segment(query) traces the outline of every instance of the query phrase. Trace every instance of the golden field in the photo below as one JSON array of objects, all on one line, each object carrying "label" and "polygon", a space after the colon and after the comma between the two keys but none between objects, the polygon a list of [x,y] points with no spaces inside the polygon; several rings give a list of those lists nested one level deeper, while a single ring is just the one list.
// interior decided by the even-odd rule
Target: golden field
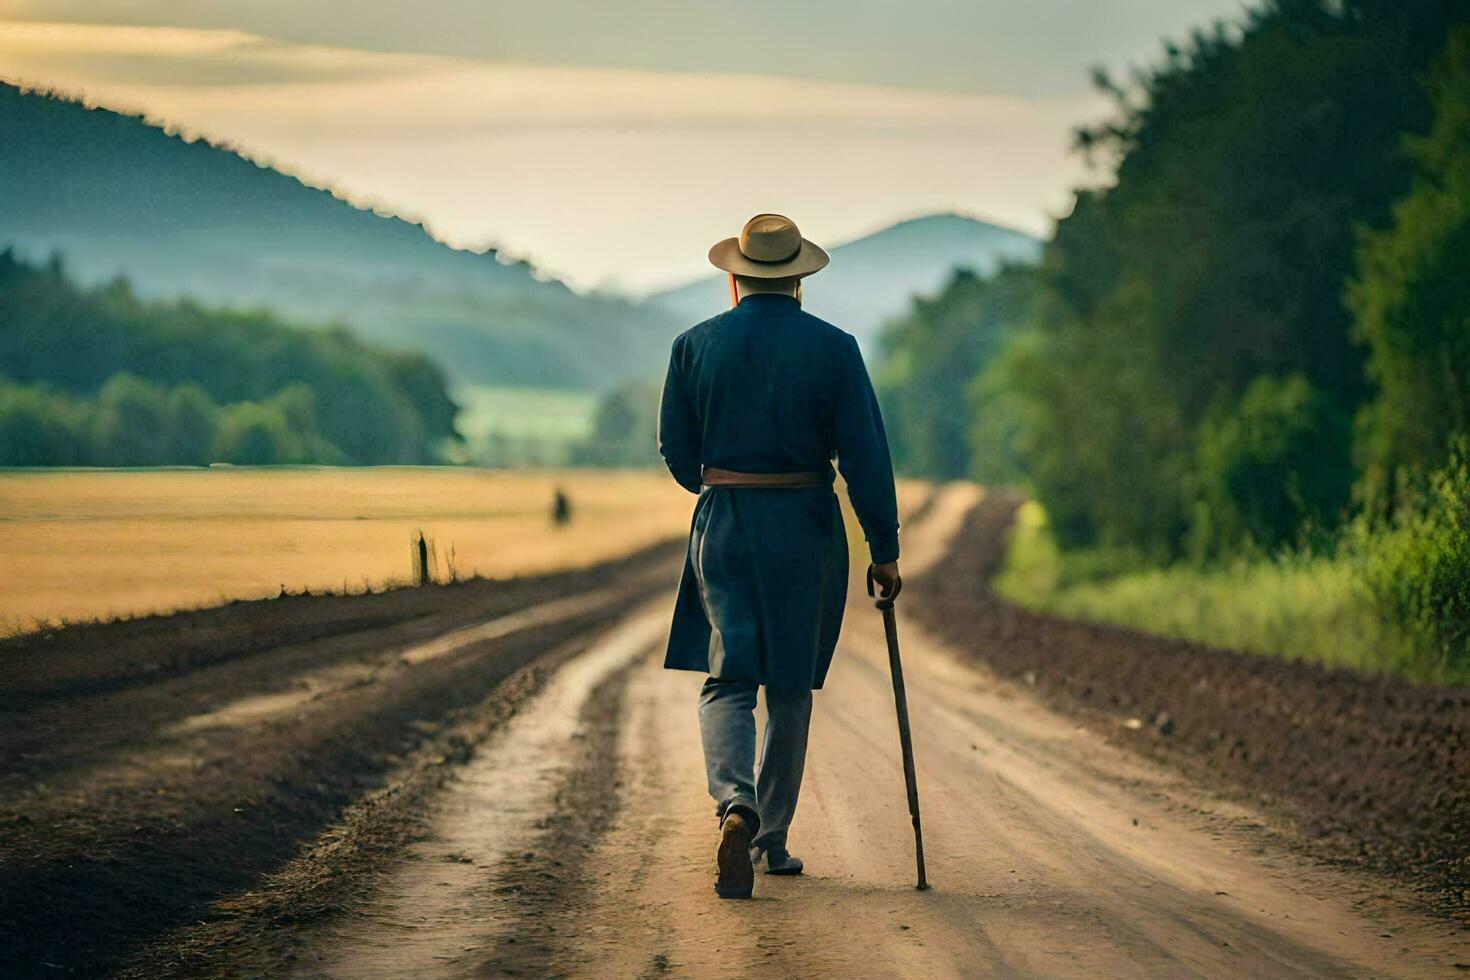
[{"label": "golden field", "polygon": [[[596,563],[686,531],[694,498],[659,472],[548,472],[406,467],[379,468],[257,468],[193,470],[6,472],[0,481],[0,632],[26,631],[48,621],[167,611],[305,589],[359,590],[410,581],[410,541],[419,528],[435,542],[442,576],[452,547],[459,576],[507,577]],[[573,521],[556,528],[550,520],[554,487],[563,486],[573,505]]]},{"label": "golden field", "polygon": [[[694,499],[660,471],[505,471],[431,467],[319,468],[309,467],[188,470],[0,471],[0,633],[25,632],[48,623],[170,611],[305,589],[357,591],[410,581],[410,537],[420,528],[435,542],[442,577],[452,547],[457,574],[501,578],[582,566],[629,553],[654,541],[686,534]],[[550,519],[554,489],[563,486],[573,505],[573,521],[559,528]],[[901,511],[908,512],[923,498],[922,484],[900,484]]]}]

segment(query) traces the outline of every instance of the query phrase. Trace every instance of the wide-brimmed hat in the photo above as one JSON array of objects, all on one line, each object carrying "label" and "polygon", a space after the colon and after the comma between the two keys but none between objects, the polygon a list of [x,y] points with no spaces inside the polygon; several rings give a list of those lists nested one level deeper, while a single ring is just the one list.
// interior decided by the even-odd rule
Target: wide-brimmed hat
[{"label": "wide-brimmed hat", "polygon": [[709,250],[709,261],[718,268],[746,278],[777,279],[811,275],[825,267],[830,260],[828,253],[815,244],[803,238],[793,220],[778,214],[759,214],[747,221],[738,238],[728,238],[717,243]]}]

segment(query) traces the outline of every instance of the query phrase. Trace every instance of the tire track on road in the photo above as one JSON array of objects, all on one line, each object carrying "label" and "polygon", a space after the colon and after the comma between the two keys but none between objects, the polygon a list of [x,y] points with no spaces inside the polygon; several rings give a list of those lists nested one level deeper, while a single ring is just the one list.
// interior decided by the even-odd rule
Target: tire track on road
[{"label": "tire track on road", "polygon": [[431,803],[424,835],[382,869],[379,884],[362,906],[303,939],[306,946],[291,969],[313,976],[500,974],[514,971],[546,976],[572,946],[570,934],[583,907],[589,870],[582,864],[616,811],[618,791],[615,747],[624,686],[631,668],[649,654],[667,634],[666,598],[632,615],[558,669],[544,690],[484,743]]},{"label": "tire track on road", "polygon": [[[601,630],[620,605],[667,591],[677,570],[671,561],[661,560],[608,588],[595,588],[598,602],[563,604],[485,633],[461,632],[453,651],[396,669],[393,682],[350,685],[298,706],[245,724],[149,735],[95,753],[84,768],[73,767],[0,803],[0,942],[0,974],[28,975],[45,962],[93,973],[108,969],[150,937],[222,912],[207,903],[257,885],[263,874],[284,866],[355,802],[382,789],[397,767],[444,732],[518,671],[582,636]],[[380,659],[384,652],[369,635],[358,638],[365,661]],[[446,742],[436,753],[449,762],[468,747]],[[270,669],[266,655],[257,655],[256,671]],[[202,685],[207,669],[182,680]]]}]

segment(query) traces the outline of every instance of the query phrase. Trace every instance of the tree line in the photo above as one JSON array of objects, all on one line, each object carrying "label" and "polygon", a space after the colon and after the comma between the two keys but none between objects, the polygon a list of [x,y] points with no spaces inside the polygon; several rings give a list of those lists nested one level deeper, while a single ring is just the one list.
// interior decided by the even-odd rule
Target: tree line
[{"label": "tree line", "polygon": [[69,279],[61,257],[34,264],[7,250],[0,254],[0,466],[331,463],[344,464],[422,463],[437,462],[459,437],[453,425],[457,407],[448,395],[443,371],[421,355],[381,351],[360,343],[342,329],[299,329],[266,312],[213,309],[188,300],[152,301],[138,297],[124,279],[96,288],[82,288]]},{"label": "tree line", "polygon": [[1441,655],[1470,656],[1470,493],[1464,479],[1470,404],[1470,10],[1445,0],[1274,0],[1250,12],[1241,24],[1201,30],[1125,81],[1097,71],[1095,83],[1113,102],[1112,118],[1077,132],[1077,147],[1105,172],[1100,186],[1082,190],[1035,267],[1010,267],[988,278],[964,274],[887,331],[879,381],[897,458],[911,474],[1023,484],[1043,505],[1059,545],[1076,558],[1104,556],[1101,567],[1154,566],[1307,548],[1330,551],[1373,532],[1378,594],[1433,626]]}]

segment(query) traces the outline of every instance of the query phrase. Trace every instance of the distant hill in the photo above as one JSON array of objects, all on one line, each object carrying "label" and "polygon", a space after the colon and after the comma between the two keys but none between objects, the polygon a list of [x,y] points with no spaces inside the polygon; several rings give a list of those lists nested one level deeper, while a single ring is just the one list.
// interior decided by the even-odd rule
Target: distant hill
[{"label": "distant hill", "polygon": [[126,276],[144,297],[191,296],[209,303],[268,307],[298,321],[323,323],[338,320],[373,342],[432,355],[460,382],[598,388],[628,377],[657,373],[678,319],[619,299],[578,295],[559,282],[541,280],[525,263],[500,263],[495,254],[453,249],[435,240],[416,224],[359,208],[222,146],[181,138],[135,117],[0,83],[0,250],[10,245],[35,259],[59,249],[70,274],[86,284]]},{"label": "distant hill", "polygon": [[[872,357],[874,340],[883,323],[906,312],[914,295],[934,295],[941,290],[957,267],[989,273],[1002,260],[1034,261],[1039,255],[1041,241],[1030,235],[957,214],[938,214],[905,221],[831,249],[832,264],[808,282],[803,300],[808,310],[854,334]],[[728,306],[728,288],[725,277],[717,274],[650,297],[648,305],[668,310],[687,327]]]}]

